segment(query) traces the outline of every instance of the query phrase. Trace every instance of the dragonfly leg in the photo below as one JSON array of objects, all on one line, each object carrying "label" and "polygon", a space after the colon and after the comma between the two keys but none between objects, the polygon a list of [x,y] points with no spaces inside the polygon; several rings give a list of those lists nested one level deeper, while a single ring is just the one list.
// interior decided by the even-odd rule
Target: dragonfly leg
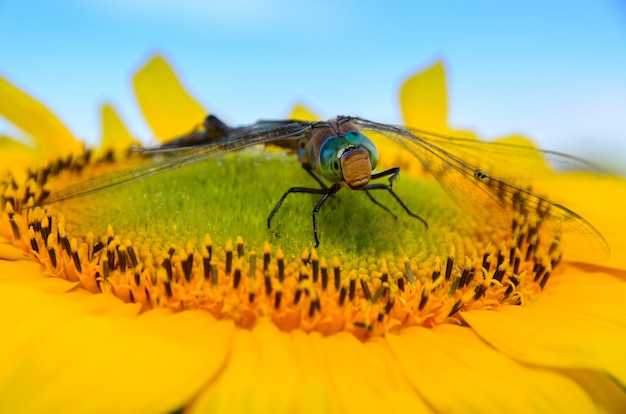
[{"label": "dragonfly leg", "polygon": [[273,217],[279,209],[288,195],[294,193],[323,194],[323,197],[318,202],[315,207],[312,214],[314,235],[315,243],[315,247],[318,247],[319,243],[316,217],[317,213],[326,200],[332,195],[336,193],[341,187],[341,185],[337,183],[330,188],[326,188],[318,189],[302,187],[293,187],[288,189],[282,196],[271,212],[267,219],[268,230],[271,228],[271,221]]},{"label": "dragonfly leg", "polygon": [[[364,190],[369,190],[382,189],[386,189],[396,200],[400,205],[406,212],[410,216],[415,218],[422,222],[427,229],[429,224],[422,218],[416,214],[413,213],[393,190],[392,187],[393,182],[397,177],[400,171],[400,169],[396,167],[373,175],[371,177],[372,180],[389,176],[389,184],[370,184],[365,187]],[[371,194],[370,197],[372,199]]]},{"label": "dragonfly leg", "polygon": [[392,189],[391,184],[370,184],[363,189],[367,190],[386,189],[392,195],[409,216],[413,217],[417,219],[423,223],[426,228],[428,228],[428,224],[423,218],[412,212],[400,198]]},{"label": "dragonfly leg", "polygon": [[326,201],[329,197],[336,193],[342,186],[338,183],[334,183],[326,192],[322,198],[318,202],[315,206],[312,213],[313,228],[314,232],[315,247],[316,249],[319,245],[317,222],[316,216],[321,207]]},{"label": "dragonfly leg", "polygon": [[393,181],[396,179],[399,174],[400,170],[400,168],[396,167],[384,171],[379,173],[374,174],[371,176],[371,180],[375,180],[381,178],[389,176],[389,184],[390,188],[393,184]]},{"label": "dragonfly leg", "polygon": [[372,202],[382,208],[394,217],[394,219],[397,219],[397,217],[391,210],[381,203],[374,198],[370,193],[366,187],[365,189],[363,189],[365,193]]}]

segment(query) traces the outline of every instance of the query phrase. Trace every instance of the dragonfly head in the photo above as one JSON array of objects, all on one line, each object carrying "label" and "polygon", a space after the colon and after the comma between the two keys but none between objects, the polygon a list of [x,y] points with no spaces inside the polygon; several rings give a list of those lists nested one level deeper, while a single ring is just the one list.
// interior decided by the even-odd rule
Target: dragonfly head
[{"label": "dragonfly head", "polygon": [[353,130],[326,139],[320,148],[319,165],[320,172],[322,176],[332,182],[338,182],[343,181],[352,189],[358,189],[362,188],[368,184],[370,180],[372,170],[376,167],[378,156],[376,148],[372,141],[359,131]]}]

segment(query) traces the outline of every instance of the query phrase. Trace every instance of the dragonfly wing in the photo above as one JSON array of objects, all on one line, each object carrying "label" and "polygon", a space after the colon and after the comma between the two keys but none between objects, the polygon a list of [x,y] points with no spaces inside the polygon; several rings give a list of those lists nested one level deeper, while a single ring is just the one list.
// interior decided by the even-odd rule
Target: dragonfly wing
[{"label": "dragonfly wing", "polygon": [[396,142],[419,160],[426,170],[436,178],[450,197],[460,207],[469,214],[484,220],[493,222],[497,226],[502,227],[510,223],[512,217],[503,200],[487,187],[484,182],[475,179],[474,175],[477,169],[452,154],[445,154],[439,148],[399,127],[359,119],[352,121],[361,128],[382,134]]},{"label": "dragonfly wing", "polygon": [[259,121],[253,125],[233,128],[226,124],[214,115],[210,114],[205,119],[201,125],[197,126],[190,132],[181,136],[172,139],[166,142],[160,147],[149,149],[142,149],[144,153],[151,152],[149,153],[165,152],[172,148],[176,149],[189,148],[209,145],[227,140],[241,139],[245,137],[252,136],[260,132],[277,131],[278,135],[284,133],[287,129],[298,128],[307,122],[291,120],[271,120]]},{"label": "dragonfly wing", "polygon": [[247,127],[244,131],[244,128],[237,128],[222,141],[198,146],[143,148],[135,148],[134,152],[148,156],[164,156],[138,166],[113,172],[87,180],[54,193],[40,204],[47,204],[75,198],[87,195],[142,179],[160,173],[183,167],[225,153],[242,149],[256,145],[269,143],[280,140],[289,141],[296,141],[307,131],[309,124],[295,121],[269,129],[266,123],[263,128]]},{"label": "dragonfly wing", "polygon": [[[281,120],[275,121],[269,120],[259,121],[253,125],[234,128],[228,127],[214,116],[210,116],[206,119],[215,119],[229,129],[222,129],[217,133],[215,129],[195,131],[182,137],[176,138],[159,147],[147,148],[138,147],[133,151],[146,155],[171,154],[181,154],[185,151],[192,151],[230,142],[248,143],[240,148],[249,146],[268,143],[273,143],[280,140],[294,142],[310,127],[310,123],[291,120]],[[194,142],[194,145],[187,145],[186,142]]]},{"label": "dragonfly wing", "polygon": [[[522,154],[522,157],[535,157],[541,154],[554,155],[554,158],[571,161],[570,166],[592,168],[591,164],[567,155],[542,151],[533,148],[527,149],[521,146],[500,144],[494,146],[478,143],[478,149],[471,148],[477,141],[444,137],[430,134],[424,137],[411,130],[357,118],[352,121],[360,127],[383,134],[399,144],[421,161],[424,166],[439,182],[453,200],[464,210],[471,215],[500,228],[510,228],[515,212],[535,212],[542,217],[542,230],[541,239],[544,244],[549,244],[555,239],[562,240],[561,244],[566,251],[575,255],[587,257],[604,258],[608,257],[609,249],[607,242],[595,227],[583,218],[569,209],[499,176],[493,175],[489,169],[482,170],[482,158],[491,158],[496,151],[503,159],[514,158],[514,154]],[[469,154],[471,160],[476,162],[481,167],[471,164],[461,157],[465,154]],[[454,153],[446,150],[455,147]],[[435,136],[439,140],[431,140],[431,136]]]},{"label": "dragonfly wing", "polygon": [[459,156],[465,161],[485,170],[488,170],[502,177],[507,175],[507,171],[515,170],[517,175],[515,178],[520,179],[520,174],[525,178],[535,178],[546,172],[569,172],[584,171],[602,173],[606,172],[600,167],[586,160],[559,152],[543,150],[527,145],[523,145],[501,142],[487,142],[455,137],[412,128],[401,127],[414,136],[418,136],[424,139],[449,153]]}]

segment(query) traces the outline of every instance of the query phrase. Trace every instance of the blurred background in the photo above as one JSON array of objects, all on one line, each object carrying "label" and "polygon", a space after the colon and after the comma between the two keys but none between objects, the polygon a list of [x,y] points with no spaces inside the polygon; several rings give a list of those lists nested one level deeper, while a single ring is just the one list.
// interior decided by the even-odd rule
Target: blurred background
[{"label": "blurred background", "polygon": [[[234,123],[250,123],[260,118],[284,118],[294,103],[302,102],[324,118],[346,113],[388,123],[401,123],[398,101],[399,86],[409,76],[439,60],[444,60],[448,75],[449,124],[455,128],[473,130],[487,140],[518,132],[535,140],[539,146],[583,156],[626,173],[626,2],[622,0],[558,1],[462,1],[276,0],[223,0],[219,1],[113,0],[0,0],[0,74],[48,105],[78,137],[94,143],[100,138],[99,103],[113,103],[133,135],[147,142],[152,134],[142,119],[132,91],[131,75],[155,53],[163,54],[174,67],[187,89],[209,110]],[[0,132],[14,132],[6,122],[0,124]]]}]

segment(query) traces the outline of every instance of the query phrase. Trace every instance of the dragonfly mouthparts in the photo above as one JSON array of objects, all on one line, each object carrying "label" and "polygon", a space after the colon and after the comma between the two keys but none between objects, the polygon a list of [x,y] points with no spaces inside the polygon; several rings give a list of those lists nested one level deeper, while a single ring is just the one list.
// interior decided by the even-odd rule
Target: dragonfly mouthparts
[{"label": "dragonfly mouthparts", "polygon": [[341,163],[344,182],[352,189],[359,189],[364,187],[370,182],[372,167],[368,153],[365,149],[354,147],[344,152],[341,157]]}]

